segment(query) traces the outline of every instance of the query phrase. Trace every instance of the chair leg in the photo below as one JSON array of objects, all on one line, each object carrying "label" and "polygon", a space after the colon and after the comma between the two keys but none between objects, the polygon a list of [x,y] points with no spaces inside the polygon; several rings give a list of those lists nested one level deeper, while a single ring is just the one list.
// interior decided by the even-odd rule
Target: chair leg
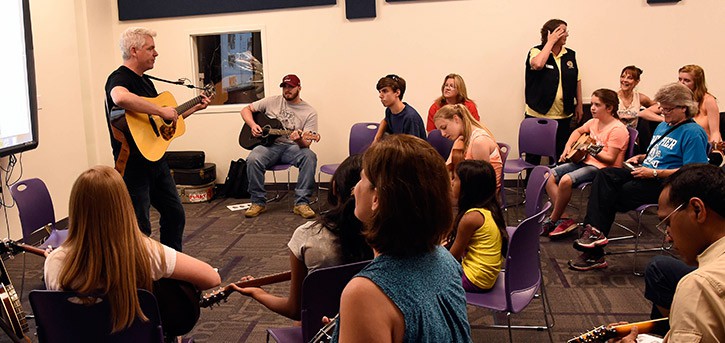
[{"label": "chair leg", "polygon": [[[279,190],[276,190],[274,196],[266,199],[266,203],[275,202],[281,199],[280,193]],[[276,177],[276,172],[274,171],[272,171],[273,177],[273,182],[276,186],[277,182]]]},{"label": "chair leg", "polygon": [[[555,319],[551,310],[548,297],[546,293],[544,283],[542,278],[541,287],[541,294],[543,310],[544,314],[545,324],[547,328],[546,330],[549,337],[550,342],[553,343],[552,329],[555,324]],[[551,324],[549,321],[549,314],[551,317]]]},{"label": "chair leg", "polygon": [[507,322],[509,339],[509,343],[513,343],[512,333],[511,316],[511,312],[507,312],[506,314],[507,316]]},{"label": "chair leg", "polygon": [[23,266],[22,270],[21,283],[20,292],[18,296],[20,301],[22,301],[22,299],[24,291],[25,276],[26,268],[26,253],[24,252],[22,253],[23,257]]}]

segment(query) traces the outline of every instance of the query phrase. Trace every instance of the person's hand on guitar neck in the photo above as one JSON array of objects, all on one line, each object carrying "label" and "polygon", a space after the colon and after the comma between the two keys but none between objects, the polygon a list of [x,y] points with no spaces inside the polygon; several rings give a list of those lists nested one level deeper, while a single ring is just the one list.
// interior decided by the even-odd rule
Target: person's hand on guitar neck
[{"label": "person's hand on guitar neck", "polygon": [[[259,287],[240,287],[235,284],[230,284],[231,287],[234,291],[238,292],[243,295],[248,296],[252,296],[254,292],[262,289]],[[239,282],[243,282],[247,281],[254,280],[254,276],[248,275],[243,277],[239,280]]]},{"label": "person's hand on guitar neck", "polygon": [[201,94],[201,102],[193,107],[189,110],[190,114],[207,108],[211,101],[214,95],[212,93],[211,97],[204,95],[206,94]]},{"label": "person's hand on guitar neck", "polygon": [[304,139],[303,135],[303,131],[298,129],[299,130],[295,130],[289,135],[289,139],[296,143],[297,144],[302,148],[306,148],[310,146],[312,141],[308,139]]},{"label": "person's hand on guitar neck", "polygon": [[[638,327],[636,326],[632,326],[630,333],[626,336],[625,336],[620,339],[612,339],[608,340],[608,343],[636,343],[637,341],[638,331]],[[628,322],[619,322],[617,323],[613,323],[607,326],[609,327],[628,324]]]}]

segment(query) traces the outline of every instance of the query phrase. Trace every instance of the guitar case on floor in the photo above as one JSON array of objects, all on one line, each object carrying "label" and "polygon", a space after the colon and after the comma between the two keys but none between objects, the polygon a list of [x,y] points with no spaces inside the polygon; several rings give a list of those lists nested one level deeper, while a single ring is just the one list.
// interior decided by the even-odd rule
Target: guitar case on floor
[{"label": "guitar case on floor", "polygon": [[203,168],[205,163],[205,155],[204,151],[169,151],[163,156],[165,156],[170,169],[196,169]]},{"label": "guitar case on floor", "polygon": [[213,163],[204,163],[202,168],[184,169],[171,169],[171,173],[176,184],[179,185],[189,185],[193,186],[204,185],[216,181],[216,165]]}]

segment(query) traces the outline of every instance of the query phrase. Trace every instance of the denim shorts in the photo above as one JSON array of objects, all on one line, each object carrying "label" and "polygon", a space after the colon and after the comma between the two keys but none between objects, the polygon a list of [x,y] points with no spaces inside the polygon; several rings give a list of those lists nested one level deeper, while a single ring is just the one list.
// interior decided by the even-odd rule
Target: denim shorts
[{"label": "denim shorts", "polygon": [[558,166],[552,169],[552,173],[558,185],[562,176],[567,175],[572,179],[573,187],[575,187],[582,183],[593,181],[599,168],[581,162],[577,163],[566,163]]}]

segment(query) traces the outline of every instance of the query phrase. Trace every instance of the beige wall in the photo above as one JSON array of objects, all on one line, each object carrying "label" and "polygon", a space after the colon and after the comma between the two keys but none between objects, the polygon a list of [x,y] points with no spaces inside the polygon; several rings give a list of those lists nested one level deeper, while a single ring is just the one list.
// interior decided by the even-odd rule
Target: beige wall
[{"label": "beige wall", "polygon": [[[279,95],[278,82],[285,73],[297,73],[303,81],[302,97],[319,110],[321,141],[314,145],[320,164],[337,162],[346,157],[348,130],[354,122],[382,120],[383,110],[374,87],[378,77],[395,72],[409,82],[404,99],[424,116],[433,99],[439,94],[443,76],[453,71],[462,75],[484,121],[499,139],[516,147],[518,123],[523,116],[524,60],[528,49],[539,41],[538,30],[547,19],[558,17],[568,21],[571,34],[568,45],[578,52],[585,99],[598,87],[618,88],[618,73],[624,65],[635,64],[644,69],[640,90],[651,97],[659,86],[676,79],[676,69],[692,62],[705,68],[711,93],[725,97],[725,73],[720,62],[723,50],[718,21],[725,17],[722,0],[685,0],[673,5],[649,6],[645,0],[592,0],[508,1],[476,0],[423,1],[393,4],[378,0],[376,19],[349,21],[344,18],[344,0],[333,6],[127,22],[118,22],[116,0],[31,0],[40,98],[40,148],[23,154],[24,177],[40,177],[49,184],[58,217],[67,215],[67,200],[74,177],[91,164],[112,164],[102,105],[102,90],[107,74],[121,63],[116,41],[121,31],[130,26],[146,26],[157,31],[156,45],[160,54],[153,75],[174,79],[180,77],[194,78],[190,34],[262,28],[267,95]],[[218,182],[223,182],[230,160],[248,155],[236,142],[242,122],[237,107],[223,108],[216,107],[189,118],[187,134],[172,143],[171,150],[205,150],[208,160],[217,164]],[[158,84],[159,90],[170,90],[180,102],[195,96],[190,90]],[[9,212],[13,237],[20,238],[15,209]]]}]

